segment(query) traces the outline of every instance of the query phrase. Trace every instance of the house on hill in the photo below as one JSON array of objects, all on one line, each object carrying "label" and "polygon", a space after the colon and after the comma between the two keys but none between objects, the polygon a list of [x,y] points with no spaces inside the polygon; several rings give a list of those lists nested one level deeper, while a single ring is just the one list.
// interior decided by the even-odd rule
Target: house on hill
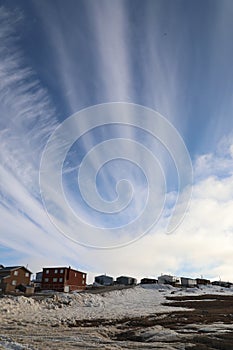
[{"label": "house on hill", "polygon": [[181,285],[185,287],[193,287],[197,286],[197,282],[196,279],[189,278],[185,277],[181,277]]},{"label": "house on hill", "polygon": [[108,286],[113,285],[113,277],[112,277],[105,275],[99,275],[101,276],[96,276],[95,279],[95,283],[98,284],[105,286]]},{"label": "house on hill", "polygon": [[121,277],[117,277],[116,280],[116,284],[121,285],[135,285],[137,284],[137,280],[135,278],[126,276],[119,276]]},{"label": "house on hill", "polygon": [[212,284],[213,285],[222,287],[229,288],[233,285],[232,284],[231,282],[221,281],[213,281]]},{"label": "house on hill", "polygon": [[73,269],[70,267],[47,267],[43,269],[41,285],[41,290],[52,290],[62,292],[68,292],[76,290],[82,290],[86,288],[86,280],[87,274],[83,272]]},{"label": "house on hill", "polygon": [[0,273],[0,293],[5,293],[16,292],[19,288],[19,286],[23,287],[26,290],[30,283],[30,277],[32,273],[32,272],[27,269],[26,267],[22,266],[9,266],[5,267],[1,264]]},{"label": "house on hill", "polygon": [[158,282],[158,280],[156,279],[148,278],[144,278],[142,279],[141,279],[140,283],[143,284],[157,284]]},{"label": "house on hill", "polygon": [[162,275],[158,277],[158,283],[161,284],[168,284],[174,286],[181,285],[181,281],[180,277],[178,277],[171,275]]},{"label": "house on hill", "polygon": [[210,284],[210,280],[202,278],[196,278],[197,285],[206,285]]}]

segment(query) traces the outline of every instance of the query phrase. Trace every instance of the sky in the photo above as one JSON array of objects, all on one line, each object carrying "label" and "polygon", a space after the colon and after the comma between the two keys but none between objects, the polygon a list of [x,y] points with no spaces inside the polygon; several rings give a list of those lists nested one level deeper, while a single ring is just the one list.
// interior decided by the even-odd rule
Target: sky
[{"label": "sky", "polygon": [[116,1],[44,0],[0,0],[0,249],[0,263],[4,265],[27,265],[34,274],[45,266],[72,266],[88,273],[89,284],[95,275],[105,273],[114,276],[156,277],[162,273],[194,277],[204,276],[213,279],[232,280],[233,248],[233,72],[232,68],[233,56],[233,3],[229,0],[120,0]]}]

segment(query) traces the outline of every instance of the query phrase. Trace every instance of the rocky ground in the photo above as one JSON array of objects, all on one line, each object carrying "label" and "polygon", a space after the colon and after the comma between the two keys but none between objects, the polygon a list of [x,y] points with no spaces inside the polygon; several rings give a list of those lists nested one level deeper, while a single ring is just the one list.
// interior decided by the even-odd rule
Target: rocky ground
[{"label": "rocky ground", "polygon": [[106,292],[94,295],[87,293],[75,295],[54,295],[47,297],[28,298],[22,297],[5,297],[0,299],[0,349],[11,349],[18,350],[29,349],[33,350],[62,349],[162,349],[170,350],[175,349],[192,349],[197,350],[216,349],[233,350],[233,291],[210,289],[190,291],[183,291],[176,289],[145,289],[137,287],[132,290]]}]

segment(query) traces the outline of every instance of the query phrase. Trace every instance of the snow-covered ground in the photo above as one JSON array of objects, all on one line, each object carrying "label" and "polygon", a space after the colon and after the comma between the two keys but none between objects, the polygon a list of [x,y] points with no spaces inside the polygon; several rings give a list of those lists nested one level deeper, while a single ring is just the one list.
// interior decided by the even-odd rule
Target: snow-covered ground
[{"label": "snow-covered ground", "polygon": [[[119,320],[125,318],[130,318],[151,315],[156,315],[161,318],[165,313],[169,313],[176,310],[187,310],[164,305],[167,296],[182,296],[207,295],[206,300],[209,294],[224,295],[233,295],[233,288],[223,288],[215,286],[204,286],[200,288],[184,289],[163,285],[140,285],[133,288],[96,293],[75,293],[69,294],[61,293],[57,293],[51,296],[39,298],[19,296],[15,297],[11,296],[5,296],[0,299],[0,328],[5,329],[10,325],[11,332],[15,325],[23,330],[27,327],[27,336],[30,336],[30,326],[33,332],[41,327],[49,327],[52,329],[74,325],[77,320]],[[144,338],[150,341],[156,340],[158,343],[165,340],[176,341],[177,337],[182,337],[175,332],[157,325],[149,329],[140,331],[140,337]],[[38,348],[23,347],[15,341],[12,337],[8,338],[6,332],[0,335],[0,349],[13,349],[17,350],[26,349],[36,349]],[[89,334],[89,338],[97,335]],[[174,349],[182,349],[182,347],[174,347]],[[224,326],[217,326],[224,329]],[[207,326],[208,330],[212,326]],[[104,332],[104,327],[100,332]],[[107,339],[103,334],[103,339]],[[98,336],[103,333],[98,333]]]},{"label": "snow-covered ground", "polygon": [[0,300],[0,322],[4,320],[15,318],[25,321],[39,324],[44,323],[48,324],[75,319],[91,319],[98,318],[117,319],[125,317],[131,317],[156,313],[171,312],[171,307],[160,305],[166,301],[164,297],[174,291],[174,288],[169,286],[137,286],[133,288],[94,294],[88,293],[74,293],[72,294],[58,293],[51,297],[49,296],[39,301],[35,299],[22,296],[14,297],[5,297]]},{"label": "snow-covered ground", "polygon": [[75,293],[71,294],[57,293],[53,297],[49,296],[41,300],[21,296],[15,297],[5,297],[0,299],[0,322],[17,317],[18,320],[30,322],[39,324],[43,323],[50,324],[69,321],[73,319],[117,319],[125,317],[131,317],[175,311],[176,308],[161,305],[166,302],[166,296],[182,296],[193,295],[216,294],[233,295],[233,288],[223,288],[215,286],[204,286],[200,288],[194,288],[184,289],[176,288],[166,285],[139,285],[134,288],[118,290],[96,294],[88,293]]}]

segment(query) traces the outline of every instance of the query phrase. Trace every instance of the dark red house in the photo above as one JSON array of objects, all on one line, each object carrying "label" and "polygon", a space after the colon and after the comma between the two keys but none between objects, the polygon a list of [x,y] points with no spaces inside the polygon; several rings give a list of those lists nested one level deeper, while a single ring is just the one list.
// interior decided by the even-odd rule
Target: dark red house
[{"label": "dark red house", "polygon": [[26,267],[22,266],[9,266],[5,267],[2,265],[0,265],[0,293],[4,293],[15,292],[19,289],[19,286],[28,286],[30,283],[30,277],[32,273]]},{"label": "dark red house", "polygon": [[53,290],[61,292],[68,292],[76,290],[82,290],[86,288],[86,273],[73,269],[70,267],[47,267],[43,269],[41,287],[42,290]]}]

